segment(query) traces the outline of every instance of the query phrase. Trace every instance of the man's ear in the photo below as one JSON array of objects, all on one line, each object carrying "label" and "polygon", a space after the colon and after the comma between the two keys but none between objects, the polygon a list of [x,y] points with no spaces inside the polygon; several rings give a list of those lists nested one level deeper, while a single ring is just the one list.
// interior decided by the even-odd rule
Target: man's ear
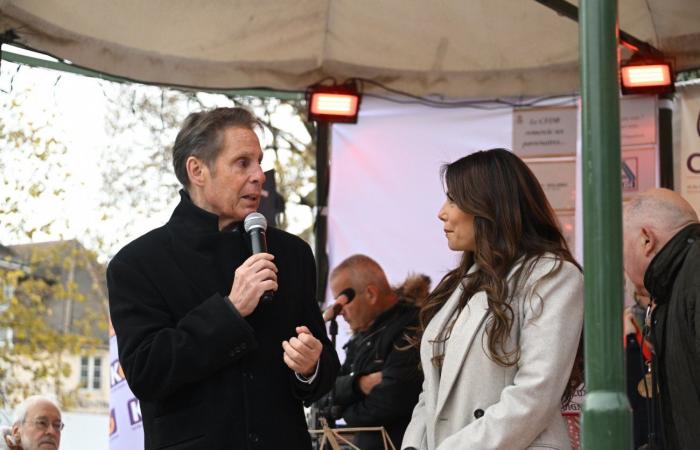
[{"label": "man's ear", "polygon": [[12,428],[12,432],[10,436],[7,436],[8,440],[9,441],[11,445],[16,446],[21,445],[21,442],[19,429],[19,425],[13,425]]},{"label": "man's ear", "polygon": [[189,180],[191,184],[199,187],[203,186],[207,174],[208,176],[208,168],[204,162],[198,158],[194,156],[189,156],[186,161],[186,165],[187,173]]},{"label": "man's ear", "polygon": [[657,252],[658,239],[656,235],[652,229],[646,227],[642,227],[640,231],[641,242],[643,249],[643,256],[647,257],[651,256]]},{"label": "man's ear", "polygon": [[379,298],[379,290],[376,285],[368,284],[366,288],[368,301],[371,305],[375,305],[377,302]]}]

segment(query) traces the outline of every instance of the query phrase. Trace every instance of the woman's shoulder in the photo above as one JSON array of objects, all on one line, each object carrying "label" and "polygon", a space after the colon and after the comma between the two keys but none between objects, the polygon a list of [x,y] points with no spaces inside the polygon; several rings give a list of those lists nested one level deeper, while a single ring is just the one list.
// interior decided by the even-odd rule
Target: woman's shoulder
[{"label": "woman's shoulder", "polygon": [[580,271],[576,263],[550,252],[546,252],[539,255],[534,255],[527,257],[527,260],[531,262],[536,268],[541,270],[554,269],[560,266],[564,267],[568,270],[575,270]]},{"label": "woman's shoulder", "polygon": [[[556,255],[547,253],[527,260],[522,264],[530,264],[529,268],[524,266],[518,286],[514,292],[514,298],[524,302],[549,297],[553,290],[572,298],[580,294],[582,301],[583,283],[583,275],[577,264],[562,258]],[[534,303],[539,307],[541,307],[541,303]]]},{"label": "woman's shoulder", "polygon": [[577,264],[552,253],[544,253],[544,254],[521,258],[520,262],[514,267],[513,272],[521,268],[528,279],[535,281],[555,276],[572,277],[570,276],[582,277],[582,273]]}]

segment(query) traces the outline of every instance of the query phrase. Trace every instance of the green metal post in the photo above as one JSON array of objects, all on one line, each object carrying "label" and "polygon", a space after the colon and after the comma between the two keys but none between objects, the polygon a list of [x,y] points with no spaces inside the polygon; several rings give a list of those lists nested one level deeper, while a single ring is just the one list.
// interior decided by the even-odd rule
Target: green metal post
[{"label": "green metal post", "polygon": [[585,365],[587,394],[584,401],[582,424],[582,449],[587,450],[620,450],[632,448],[632,433],[631,412],[626,394],[622,331],[623,282],[622,271],[621,172],[617,37],[617,0],[582,0],[580,24],[582,97],[583,185],[585,323]]}]

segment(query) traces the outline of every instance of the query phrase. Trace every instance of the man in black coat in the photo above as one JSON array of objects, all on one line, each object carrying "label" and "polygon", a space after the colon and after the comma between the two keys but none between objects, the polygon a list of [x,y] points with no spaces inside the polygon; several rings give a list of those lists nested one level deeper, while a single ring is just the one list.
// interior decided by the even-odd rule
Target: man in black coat
[{"label": "man in black coat", "polygon": [[[399,350],[407,345],[406,335],[414,332],[418,322],[418,308],[410,302],[401,300],[391,288],[384,272],[377,262],[364,255],[354,255],[341,262],[331,273],[330,286],[334,295],[343,306],[341,313],[355,334],[348,343],[346,358],[334,388],[334,404],[340,415],[350,427],[384,427],[395,446],[399,447],[421,390],[422,378],[419,368],[419,354],[415,347]],[[355,435],[354,443],[363,450],[381,450],[385,448],[379,432],[360,432]],[[337,297],[349,287],[357,293],[349,304],[345,296]]]},{"label": "man in black coat", "polygon": [[[146,449],[311,449],[302,403],[317,399],[330,389],[340,364],[330,343],[315,298],[315,265],[309,246],[300,239],[275,228],[267,231],[268,252],[252,255],[250,240],[242,228],[243,219],[258,208],[264,176],[260,166],[262,151],[254,130],[260,125],[251,113],[241,108],[220,108],[188,116],[173,145],[174,172],[185,188],[169,222],[126,245],[111,261],[107,272],[111,318],[117,337],[120,361],[131,389],[140,400]],[[261,304],[260,300],[265,291],[275,291],[273,300]]]},{"label": "man in black coat", "polygon": [[662,434],[668,450],[684,450],[697,449],[700,444],[700,342],[700,224],[696,213],[688,202],[675,192],[665,189],[654,189],[632,199],[625,208],[624,251],[625,271],[638,292],[649,295],[655,305],[651,321],[651,336],[655,357],[652,363],[658,381],[660,406],[663,426]]}]

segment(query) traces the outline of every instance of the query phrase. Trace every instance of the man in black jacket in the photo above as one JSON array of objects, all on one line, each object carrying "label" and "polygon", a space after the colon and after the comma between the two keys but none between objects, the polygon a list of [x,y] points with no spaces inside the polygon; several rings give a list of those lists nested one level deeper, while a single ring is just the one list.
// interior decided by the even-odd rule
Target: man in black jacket
[{"label": "man in black jacket", "polygon": [[[120,361],[130,388],[140,400],[146,449],[311,449],[302,402],[314,401],[330,389],[340,364],[328,340],[315,297],[315,265],[309,246],[300,239],[275,228],[267,231],[268,252],[252,255],[250,240],[241,227],[243,219],[258,208],[264,176],[260,166],[262,151],[255,130],[260,124],[250,112],[240,108],[220,108],[188,116],[173,145],[174,172],[185,188],[169,222],[126,245],[111,261],[107,272],[111,318],[117,337]],[[275,291],[273,300],[263,304],[260,298],[265,291]]]},{"label": "man in black jacket", "polygon": [[[354,288],[356,295],[353,300],[346,304],[346,297],[340,297],[343,304],[342,315],[348,323],[354,334],[347,346],[346,358],[335,384],[334,403],[347,424],[352,427],[384,427],[395,446],[399,447],[421,389],[422,377],[419,371],[419,354],[414,347],[404,350],[398,349],[407,346],[406,337],[418,323],[418,310],[412,303],[401,300],[391,288],[384,272],[377,262],[364,255],[354,255],[343,261],[331,273],[330,286],[335,298],[347,288]],[[379,432],[361,432],[355,436],[354,443],[363,450],[375,450],[384,449],[383,441]]]},{"label": "man in black jacket", "polygon": [[675,192],[665,189],[653,189],[632,199],[625,208],[624,247],[625,271],[638,292],[650,295],[655,306],[651,320],[651,335],[655,356],[653,363],[658,380],[660,406],[663,425],[663,436],[668,450],[685,450],[696,449],[700,444],[700,323],[700,224],[696,213],[688,202]]}]

